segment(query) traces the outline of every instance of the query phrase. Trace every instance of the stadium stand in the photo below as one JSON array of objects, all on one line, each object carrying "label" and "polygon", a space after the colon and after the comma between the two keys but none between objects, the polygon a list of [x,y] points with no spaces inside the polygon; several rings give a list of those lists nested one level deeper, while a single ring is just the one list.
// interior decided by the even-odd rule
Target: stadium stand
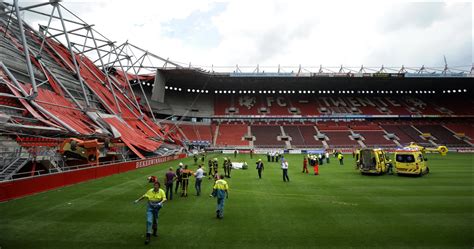
[{"label": "stadium stand", "polygon": [[248,141],[242,138],[247,135],[248,131],[248,125],[246,124],[220,124],[218,127],[218,133],[215,146],[222,146],[226,147],[231,146],[249,146],[249,141]]},{"label": "stadium stand", "polygon": [[[334,96],[320,97],[311,97],[299,95],[294,96],[274,95],[242,95],[236,94],[229,97],[221,96],[216,96],[214,100],[215,111],[215,115],[227,115],[226,111],[233,107],[239,111],[233,115],[260,115],[264,114],[271,115],[290,116],[297,113],[291,113],[290,108],[295,108],[298,114],[303,116],[341,114],[385,115],[408,115],[417,113],[423,115],[444,115],[438,110],[441,108],[451,109],[454,114],[461,115],[474,115],[473,111],[461,104],[451,103],[441,99],[437,99],[418,97],[374,97],[360,96],[338,97]],[[262,113],[261,108],[267,109],[267,113]]]},{"label": "stadium stand", "polygon": [[350,147],[354,147],[358,145],[357,141],[351,139],[348,137],[352,134],[348,131],[347,131],[339,130],[341,131],[331,130],[325,130],[323,133],[327,136],[328,140],[326,141],[330,146],[337,147],[346,147],[344,146]]},{"label": "stadium stand", "polygon": [[421,144],[428,144],[428,142],[422,138],[421,137],[421,133],[414,128],[410,125],[403,125],[401,124],[397,127],[399,127],[400,131],[404,133],[408,136],[409,136],[412,142],[420,143]]},{"label": "stadium stand", "polygon": [[284,130],[286,134],[287,135],[291,137],[291,143],[292,147],[296,148],[313,147],[322,147],[322,142],[318,140],[315,139],[316,131],[313,125],[310,126],[306,125],[305,126],[297,125],[289,125],[287,126],[283,126]]},{"label": "stadium stand", "polygon": [[453,147],[460,146],[467,146],[467,144],[463,141],[455,137],[453,133],[442,126],[438,124],[434,124],[436,125],[415,125],[416,128],[424,133],[429,133],[436,138],[435,142],[438,144],[449,146],[455,146]]},{"label": "stadium stand", "polygon": [[212,134],[211,127],[210,125],[202,124],[179,124],[178,126],[185,138],[189,141],[203,141],[212,142]]},{"label": "stadium stand", "polygon": [[387,132],[391,134],[394,134],[398,138],[398,142],[403,145],[407,145],[411,142],[413,142],[413,139],[409,136],[402,130],[400,129],[399,125],[395,124],[382,124],[381,127]]},{"label": "stadium stand", "polygon": [[255,137],[254,146],[257,147],[284,147],[285,145],[285,141],[279,141],[278,142],[277,137],[282,135],[281,131],[280,126],[260,125],[251,125],[251,132],[254,137]]},{"label": "stadium stand", "polygon": [[447,123],[449,124],[445,124],[444,126],[454,132],[459,134],[463,134],[471,144],[474,144],[474,124],[472,123]]}]

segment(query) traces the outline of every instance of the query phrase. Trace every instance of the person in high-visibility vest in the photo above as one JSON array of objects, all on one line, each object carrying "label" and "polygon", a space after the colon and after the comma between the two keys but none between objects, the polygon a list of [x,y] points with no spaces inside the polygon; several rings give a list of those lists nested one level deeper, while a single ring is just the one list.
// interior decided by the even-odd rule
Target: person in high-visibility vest
[{"label": "person in high-visibility vest", "polygon": [[228,191],[229,187],[227,182],[224,179],[224,175],[220,175],[216,181],[213,187],[213,191],[211,196],[216,197],[217,199],[217,203],[216,216],[219,220],[223,218],[224,208],[224,200],[229,198]]},{"label": "person in high-visibility vest", "polygon": [[151,235],[153,229],[153,236],[157,237],[158,216],[160,210],[163,206],[163,203],[167,200],[165,192],[160,188],[161,184],[157,181],[154,182],[154,187],[148,190],[146,193],[133,202],[136,204],[143,199],[146,198],[148,199],[147,212],[146,211],[147,217],[146,235],[145,244],[149,244]]},{"label": "person in high-visibility vest", "polygon": [[343,158],[344,158],[341,152],[340,154],[339,152],[338,156],[338,160],[339,158],[340,165],[343,165]]}]

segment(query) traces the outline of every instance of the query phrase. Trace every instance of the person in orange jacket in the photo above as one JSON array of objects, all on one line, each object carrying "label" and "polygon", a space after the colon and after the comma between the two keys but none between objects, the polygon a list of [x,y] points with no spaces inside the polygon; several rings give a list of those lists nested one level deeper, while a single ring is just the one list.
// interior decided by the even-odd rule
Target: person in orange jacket
[{"label": "person in orange jacket", "polygon": [[316,160],[315,158],[313,167],[314,171],[314,175],[319,175],[319,163],[317,158]]},{"label": "person in orange jacket", "polygon": [[302,173],[309,173],[308,170],[308,166],[307,168],[308,161],[306,156],[305,155],[303,162],[303,169]]}]

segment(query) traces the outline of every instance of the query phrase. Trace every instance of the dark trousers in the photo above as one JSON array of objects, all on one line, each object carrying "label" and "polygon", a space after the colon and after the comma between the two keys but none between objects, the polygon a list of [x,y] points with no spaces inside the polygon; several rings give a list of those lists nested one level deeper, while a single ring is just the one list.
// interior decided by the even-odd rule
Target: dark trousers
[{"label": "dark trousers", "polygon": [[387,173],[389,174],[393,174],[393,167],[394,166],[390,165],[388,167]]},{"label": "dark trousers", "polygon": [[166,184],[166,197],[167,199],[172,200],[173,194],[173,183],[171,182],[172,183]]},{"label": "dark trousers", "polygon": [[261,180],[262,177],[262,173],[263,169],[257,169],[258,171],[258,175]]},{"label": "dark trousers", "polygon": [[302,173],[308,173],[308,168],[306,164],[303,165],[303,169]]},{"label": "dark trousers", "polygon": [[179,179],[176,181],[175,192],[176,193],[177,193],[179,188],[180,184],[182,181],[183,180]]},{"label": "dark trousers", "polygon": [[339,161],[341,166],[342,164],[343,166],[343,159],[341,159]]},{"label": "dark trousers", "polygon": [[187,193],[188,189],[189,179],[183,179],[181,185],[182,183],[182,194],[181,196],[187,197],[188,195],[188,191]]},{"label": "dark trousers", "polygon": [[213,175],[213,170],[212,166],[209,167],[208,178],[211,178]]},{"label": "dark trousers", "polygon": [[195,184],[195,188],[198,196],[200,195],[201,191],[201,186],[202,178],[196,178]]},{"label": "dark trousers", "polygon": [[286,182],[286,181],[290,181],[288,175],[288,169],[283,169],[283,181]]}]

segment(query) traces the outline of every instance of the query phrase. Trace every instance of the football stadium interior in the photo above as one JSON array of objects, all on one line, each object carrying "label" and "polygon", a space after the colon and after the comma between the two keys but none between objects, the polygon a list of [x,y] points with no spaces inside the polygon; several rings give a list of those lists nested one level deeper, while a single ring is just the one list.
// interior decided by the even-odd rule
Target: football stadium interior
[{"label": "football stadium interior", "polygon": [[[0,1],[0,179],[3,184],[0,202],[71,183],[39,187],[38,191],[10,192],[7,188],[19,180],[33,179],[91,168],[118,168],[79,177],[75,183],[185,157],[195,150],[205,150],[209,153],[238,150],[240,155],[251,151],[259,154],[274,150],[280,150],[291,154],[314,150],[336,150],[351,154],[356,149],[365,147],[392,150],[414,143],[426,147],[446,146],[450,152],[472,151],[474,144],[474,109],[473,86],[474,68],[438,67],[419,66],[415,67],[327,67],[309,68],[301,67],[247,67],[237,66],[220,70],[177,63],[128,42],[120,43],[109,39],[57,1],[53,1],[22,6]],[[33,23],[28,20],[30,16],[42,17]]]}]

